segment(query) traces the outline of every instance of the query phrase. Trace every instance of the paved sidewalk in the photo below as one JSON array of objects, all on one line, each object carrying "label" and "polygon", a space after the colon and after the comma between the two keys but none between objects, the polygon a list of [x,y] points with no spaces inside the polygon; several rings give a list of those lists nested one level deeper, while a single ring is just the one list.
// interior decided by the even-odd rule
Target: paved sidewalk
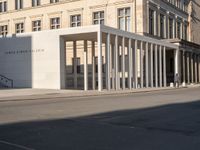
[{"label": "paved sidewalk", "polygon": [[[176,88],[167,87],[165,88],[146,88],[140,89],[126,90],[122,90],[114,91],[116,90],[107,91],[105,90],[101,92],[96,91],[92,90],[87,91],[79,90],[61,90],[43,89],[10,89],[0,90],[0,102],[7,101],[16,101],[29,100],[40,99],[44,99],[51,98],[49,99],[56,98],[66,98],[83,97],[94,96],[109,95],[113,95],[135,93],[144,93],[157,91],[166,90],[174,90],[178,88]],[[190,85],[186,87],[181,87],[179,88],[178,89],[187,88],[191,88],[200,87],[199,83],[195,85]]]}]

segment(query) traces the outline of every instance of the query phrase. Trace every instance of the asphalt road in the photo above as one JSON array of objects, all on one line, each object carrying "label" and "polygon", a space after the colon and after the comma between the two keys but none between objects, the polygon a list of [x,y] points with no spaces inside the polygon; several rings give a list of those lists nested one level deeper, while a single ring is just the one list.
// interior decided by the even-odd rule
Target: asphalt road
[{"label": "asphalt road", "polygon": [[[189,89],[182,89],[171,91],[164,91],[148,93],[118,95],[116,96],[103,96],[66,99],[67,98],[44,99],[29,100],[17,101],[8,101],[0,102],[0,150],[200,150],[200,88],[191,88]],[[27,99],[31,98],[27,95]]]}]

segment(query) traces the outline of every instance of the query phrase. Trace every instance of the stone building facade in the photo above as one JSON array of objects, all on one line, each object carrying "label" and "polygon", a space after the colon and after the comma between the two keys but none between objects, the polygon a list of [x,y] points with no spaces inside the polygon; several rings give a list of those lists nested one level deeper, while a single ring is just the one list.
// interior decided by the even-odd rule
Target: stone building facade
[{"label": "stone building facade", "polygon": [[[183,84],[188,83],[196,83],[200,82],[200,60],[199,56],[200,50],[199,45],[199,16],[198,1],[180,0],[0,0],[0,32],[3,40],[8,37],[19,37],[28,34],[42,34],[48,34],[58,31],[61,36],[60,29],[65,30],[70,32],[72,27],[74,32],[80,28],[87,29],[87,26],[94,26],[99,24],[110,27],[105,29],[106,32],[103,32],[103,27],[100,26],[100,33],[102,28],[102,41],[100,43],[102,48],[101,59],[99,55],[99,43],[98,38],[90,39],[89,34],[81,39],[75,35],[71,40],[65,39],[65,45],[66,67],[65,88],[80,88],[88,89],[89,85],[94,90],[98,85],[98,89],[107,88],[112,84],[112,87],[116,89],[117,86],[122,88],[131,87],[158,87],[167,86],[170,82],[174,82],[174,76],[178,73]],[[116,45],[115,37],[119,36],[117,42],[119,44],[118,55],[119,62],[114,62],[114,51],[112,59],[108,59],[108,47]],[[130,48],[135,51],[134,59],[129,57]],[[130,59],[134,62],[132,70],[136,71],[130,74]],[[108,61],[112,61],[114,66],[108,67]],[[119,64],[119,68],[114,68],[115,63]],[[2,74],[10,77],[4,70]],[[108,28],[114,32],[109,34]],[[134,44],[129,46],[129,41]],[[111,48],[116,52],[116,47]],[[128,33],[132,33],[133,39]],[[87,53],[84,52],[87,46]],[[104,74],[99,74],[100,70]],[[93,52],[95,48],[95,55]],[[94,80],[94,73],[96,76]],[[107,41],[109,38],[110,42]]]}]

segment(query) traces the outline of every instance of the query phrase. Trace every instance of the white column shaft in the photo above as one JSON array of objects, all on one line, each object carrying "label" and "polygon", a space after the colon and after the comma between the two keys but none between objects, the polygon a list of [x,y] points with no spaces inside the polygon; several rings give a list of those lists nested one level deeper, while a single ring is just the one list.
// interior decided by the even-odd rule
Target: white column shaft
[{"label": "white column shaft", "polygon": [[87,46],[88,48],[87,43],[87,42],[85,39],[84,44],[84,90],[87,91],[88,89],[88,51]]},{"label": "white column shaft", "polygon": [[96,65],[95,62],[96,64],[95,59],[95,42],[92,42],[92,87],[94,91],[96,88]]},{"label": "white column shaft", "polygon": [[98,33],[98,90],[101,91],[102,91],[103,87],[103,83],[102,78],[103,80],[102,75],[102,63],[103,65],[102,60],[102,34],[100,30]]},{"label": "white column shaft", "polygon": [[74,79],[74,88],[77,89],[77,47],[76,43],[77,45],[76,41],[73,41],[73,62],[74,60],[73,65]]},{"label": "white column shaft", "polygon": [[118,37],[116,34],[115,39],[115,82],[116,90],[120,89],[119,88],[119,65],[118,67],[119,63],[119,55],[118,51],[119,53],[118,46]]},{"label": "white column shaft", "polygon": [[149,86],[149,66],[148,59],[149,55],[148,50],[149,46],[148,48],[148,42],[146,42],[146,46],[145,55],[145,76],[146,84],[146,88],[150,87]]},{"label": "white column shaft", "polygon": [[168,86],[167,85],[167,79],[166,66],[166,47],[164,47],[163,52],[163,73],[164,87]]},{"label": "white column shaft", "polygon": [[129,89],[132,89],[132,55],[131,42],[133,40],[129,39],[128,44],[128,62],[129,66],[127,67],[129,67],[128,72],[128,83]]},{"label": "white column shaft", "polygon": [[123,37],[122,40],[122,89],[125,89],[125,37]]},{"label": "white column shaft", "polygon": [[151,44],[151,48],[150,57],[151,61],[150,59],[151,65],[150,63],[151,67],[151,85],[152,89],[154,86],[153,73],[153,44]]},{"label": "white column shaft", "polygon": [[159,86],[162,87],[163,86],[163,82],[162,77],[163,70],[162,66],[163,68],[162,63],[162,46],[160,46],[159,53]]},{"label": "white column shaft", "polygon": [[158,85],[158,47],[159,46],[155,45],[155,48],[154,53],[155,51],[154,55],[155,63],[154,61],[155,69],[155,86],[157,89]]},{"label": "white column shaft", "polygon": [[138,87],[138,62],[137,57],[138,45],[137,47],[138,42],[139,41],[135,40],[134,56],[134,88],[137,89]]},{"label": "white column shaft", "polygon": [[110,90],[111,88],[111,82],[110,78],[111,80],[110,75],[110,71],[111,73],[110,68],[110,63],[111,65],[110,58],[110,34],[107,34],[107,49],[106,47],[107,52],[106,50],[107,56],[107,63],[106,61],[107,65],[106,63],[107,67],[106,66],[107,70],[106,73],[107,79],[107,89]]},{"label": "white column shaft", "polygon": [[141,40],[140,47],[140,87],[143,88],[144,87],[144,83],[143,72],[143,43]]}]

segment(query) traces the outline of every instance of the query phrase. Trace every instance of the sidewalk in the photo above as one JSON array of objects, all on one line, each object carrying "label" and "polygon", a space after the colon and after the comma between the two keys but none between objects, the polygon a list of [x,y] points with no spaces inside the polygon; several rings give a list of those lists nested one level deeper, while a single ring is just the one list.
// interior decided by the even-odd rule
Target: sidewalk
[{"label": "sidewalk", "polygon": [[113,95],[136,93],[145,93],[158,91],[169,90],[176,90],[186,88],[191,88],[200,87],[200,85],[198,84],[196,85],[190,85],[186,87],[174,88],[169,87],[163,88],[146,88],[140,89],[126,90],[122,90],[114,91],[116,90],[107,91],[105,90],[101,92],[96,91],[92,90],[87,91],[79,90],[60,90],[42,89],[10,89],[0,90],[0,102],[11,101],[19,101],[28,100],[45,99],[64,98],[87,97],[90,96]]}]

